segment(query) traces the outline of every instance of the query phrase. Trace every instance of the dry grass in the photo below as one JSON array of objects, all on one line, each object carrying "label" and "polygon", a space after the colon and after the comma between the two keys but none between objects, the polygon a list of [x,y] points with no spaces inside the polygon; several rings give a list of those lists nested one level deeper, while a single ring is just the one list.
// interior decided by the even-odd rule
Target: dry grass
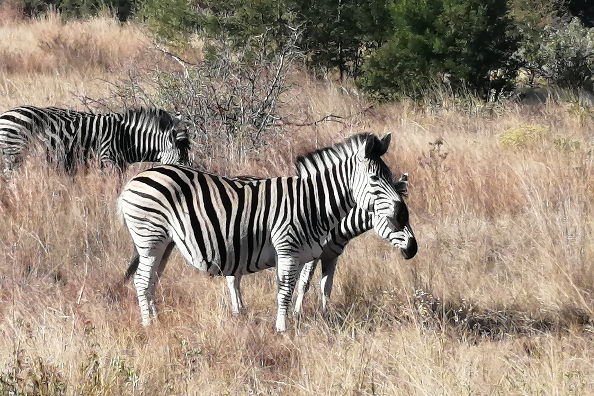
[{"label": "dry grass", "polygon": [[5,24],[0,33],[0,71],[9,75],[20,74],[50,74],[87,73],[91,71],[101,71],[110,72],[120,69],[138,61],[144,50],[143,40],[147,39],[140,30],[131,25],[123,25],[112,19],[102,18],[63,23],[58,14],[49,14],[36,20]]},{"label": "dry grass", "polygon": [[[247,310],[240,317],[232,317],[224,281],[193,270],[175,253],[158,288],[160,319],[148,329],[142,329],[133,287],[120,284],[132,244],[114,209],[121,183],[116,175],[92,169],[73,178],[57,174],[43,162],[43,155],[33,155],[14,176],[3,181],[0,191],[0,394],[59,395],[183,394],[412,395],[582,395],[594,393],[594,342],[592,334],[594,265],[592,206],[594,187],[591,133],[594,121],[562,105],[511,107],[481,117],[452,110],[428,110],[405,104],[371,108],[333,84],[321,83],[299,75],[286,111],[295,122],[310,123],[331,114],[343,117],[305,127],[294,127],[246,164],[213,164],[213,169],[226,174],[290,175],[295,156],[359,131],[393,132],[393,145],[386,160],[395,172],[410,172],[410,217],[420,245],[418,257],[405,262],[399,253],[370,233],[352,242],[339,263],[331,313],[321,313],[317,288],[308,295],[301,320],[293,319],[287,334],[274,333],[276,283],[273,271],[245,277],[243,287]],[[105,89],[85,67],[102,74],[104,66],[82,62],[60,77],[29,65],[24,73],[6,71],[0,76],[3,110],[23,103],[76,106],[78,101],[70,94],[100,96]],[[0,27],[1,45],[29,49],[29,55],[42,50],[28,41],[50,27],[67,38],[88,31],[95,41],[125,48],[112,34],[122,28],[100,20],[63,25],[49,19]],[[116,51],[107,62],[125,71],[128,55]],[[546,131],[531,139],[531,130]],[[124,178],[135,175],[137,165]]]}]

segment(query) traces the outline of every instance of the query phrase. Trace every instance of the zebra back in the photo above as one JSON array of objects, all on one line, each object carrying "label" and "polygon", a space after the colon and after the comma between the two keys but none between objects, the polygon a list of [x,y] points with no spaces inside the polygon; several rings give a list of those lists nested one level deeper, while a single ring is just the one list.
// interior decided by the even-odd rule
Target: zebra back
[{"label": "zebra back", "polygon": [[110,161],[119,169],[123,169],[127,164],[144,161],[185,164],[189,163],[189,139],[186,131],[177,128],[179,120],[170,116],[167,112],[159,109],[142,108],[119,113],[96,114],[54,107],[40,108],[32,106],[21,106],[0,115],[0,149],[6,168],[12,168],[22,161],[30,145],[35,141],[41,142],[48,152],[48,160],[63,164],[66,169],[70,171],[80,162],[86,161],[93,156],[99,159],[102,165]]}]

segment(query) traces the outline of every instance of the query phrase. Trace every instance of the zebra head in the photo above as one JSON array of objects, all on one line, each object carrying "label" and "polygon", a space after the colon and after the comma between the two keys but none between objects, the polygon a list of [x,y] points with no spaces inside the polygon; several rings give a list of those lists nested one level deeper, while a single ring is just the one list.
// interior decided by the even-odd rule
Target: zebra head
[{"label": "zebra head", "polygon": [[404,173],[394,184],[394,188],[400,195],[400,200],[394,202],[396,209],[396,215],[390,219],[386,217],[374,216],[374,230],[379,236],[388,241],[394,246],[399,248],[402,254],[405,259],[410,259],[414,257],[418,251],[418,246],[413,232],[409,222],[409,212],[403,197],[407,197],[408,185],[408,174]]},{"label": "zebra head", "polygon": [[186,128],[179,128],[182,124],[180,119],[172,116],[164,110],[159,109],[157,112],[159,133],[166,136],[164,147],[160,151],[158,154],[158,160],[164,164],[169,164],[190,165],[191,163],[189,156],[190,142]]},{"label": "zebra head", "polygon": [[404,202],[401,194],[397,191],[393,181],[394,179],[391,171],[381,158],[387,152],[391,138],[390,133],[380,140],[377,136],[369,134],[361,134],[362,143],[355,157],[355,169],[353,173],[352,194],[357,206],[370,212],[379,217],[385,217],[392,222],[397,222],[397,217],[402,211],[401,209]]}]

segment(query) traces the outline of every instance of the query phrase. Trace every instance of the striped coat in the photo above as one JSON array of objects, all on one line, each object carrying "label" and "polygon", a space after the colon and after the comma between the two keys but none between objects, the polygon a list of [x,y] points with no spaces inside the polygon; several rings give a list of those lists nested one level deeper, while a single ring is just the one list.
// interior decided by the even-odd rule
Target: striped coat
[{"label": "striped coat", "polygon": [[47,149],[48,160],[63,166],[69,172],[73,172],[78,164],[94,157],[100,160],[102,166],[110,162],[121,171],[129,164],[141,161],[188,164],[189,141],[187,133],[176,129],[180,121],[163,110],[142,108],[121,113],[95,114],[53,107],[41,108],[30,106],[21,106],[0,115],[0,153],[3,159],[5,169],[12,169],[23,160],[31,144],[39,142]]}]

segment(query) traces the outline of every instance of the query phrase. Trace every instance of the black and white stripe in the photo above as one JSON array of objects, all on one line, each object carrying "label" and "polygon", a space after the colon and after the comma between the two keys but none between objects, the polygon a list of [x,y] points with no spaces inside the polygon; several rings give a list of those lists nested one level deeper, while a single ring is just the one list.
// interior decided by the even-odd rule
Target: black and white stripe
[{"label": "black and white stripe", "polygon": [[[342,255],[348,243],[354,238],[372,229],[381,237],[400,249],[403,257],[408,260],[414,257],[418,250],[417,242],[409,222],[408,210],[406,205],[400,205],[395,224],[383,217],[376,216],[369,212],[357,207],[353,208],[337,227],[333,229],[328,237],[327,242],[320,257],[305,264],[301,272],[297,288],[297,296],[293,312],[300,313],[304,296],[308,290],[318,262],[321,262],[321,281],[320,286],[322,293],[322,309],[326,309],[332,291],[334,275],[338,258]],[[395,187],[403,195],[407,195],[407,185],[408,175],[404,174],[399,180]]]},{"label": "black and white stripe", "polygon": [[[322,263],[321,288],[323,292],[322,305],[325,311],[332,289],[334,276],[337,260],[352,239],[372,229],[381,237],[389,242],[395,247],[399,248],[404,258],[409,259],[413,258],[418,250],[417,242],[409,222],[408,208],[402,199],[394,203],[397,208],[396,224],[384,217],[375,216],[371,213],[358,207],[353,208],[330,233],[324,246],[321,256],[307,263],[303,266],[297,287],[297,296],[294,307],[294,313],[300,313],[304,296],[310,286],[311,280],[319,261]],[[230,294],[233,312],[237,314],[243,306],[240,286],[241,280],[241,275],[226,277]],[[408,180],[408,174],[404,174],[394,185],[395,189],[403,196],[407,196]]]},{"label": "black and white stripe", "polygon": [[120,113],[95,114],[53,107],[41,108],[30,106],[21,106],[8,111],[0,115],[0,149],[6,169],[12,169],[23,160],[28,148],[35,141],[41,142],[47,149],[48,159],[64,166],[67,171],[73,171],[78,163],[94,157],[101,161],[102,166],[109,162],[122,171],[127,164],[138,162],[159,162],[167,164],[188,164],[189,140],[186,131],[176,129],[179,120],[171,116],[165,110],[142,108]]},{"label": "black and white stripe", "polygon": [[118,200],[119,212],[131,235],[136,250],[126,275],[134,277],[143,325],[148,325],[156,312],[154,308],[154,295],[156,278],[163,269],[172,247],[176,245],[186,260],[197,268],[215,275],[241,275],[256,272],[276,265],[278,286],[276,327],[279,332],[286,330],[286,318],[294,287],[303,264],[320,256],[328,235],[356,205],[395,223],[398,212],[395,202],[401,202],[401,195],[394,189],[392,174],[380,157],[388,150],[390,135],[380,140],[374,135],[362,134],[354,136],[339,144],[316,151],[298,159],[297,164],[299,176],[264,179],[259,181],[234,179],[206,173],[182,166],[158,166],[142,172],[128,182]]}]

